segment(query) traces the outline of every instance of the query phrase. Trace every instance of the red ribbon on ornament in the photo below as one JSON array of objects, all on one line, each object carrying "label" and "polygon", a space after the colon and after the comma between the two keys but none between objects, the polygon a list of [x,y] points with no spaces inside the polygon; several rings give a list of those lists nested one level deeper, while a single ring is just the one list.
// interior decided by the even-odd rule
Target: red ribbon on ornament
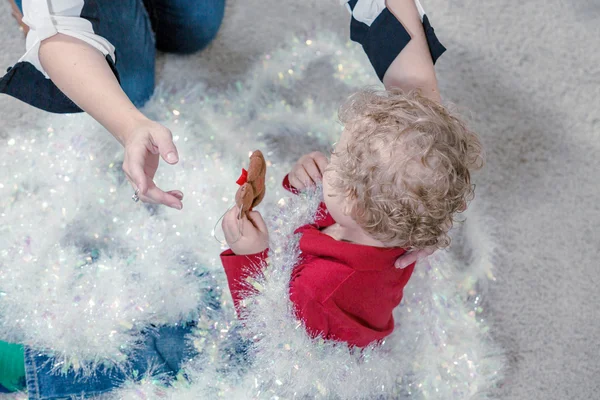
[{"label": "red ribbon on ornament", "polygon": [[248,175],[248,171],[244,169],[243,168],[240,176],[236,182],[237,184],[241,186],[247,182]]}]

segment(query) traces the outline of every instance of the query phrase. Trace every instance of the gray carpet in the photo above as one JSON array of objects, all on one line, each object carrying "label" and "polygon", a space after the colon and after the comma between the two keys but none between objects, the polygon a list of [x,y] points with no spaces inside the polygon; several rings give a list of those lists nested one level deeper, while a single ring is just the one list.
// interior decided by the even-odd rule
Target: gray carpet
[{"label": "gray carpet", "polygon": [[[486,311],[495,336],[508,352],[510,363],[505,382],[497,396],[502,399],[600,399],[600,318],[595,290],[600,284],[600,235],[594,231],[600,223],[600,207],[597,202],[600,191],[600,55],[597,50],[600,40],[600,1],[580,0],[571,3],[560,0],[546,0],[485,2],[472,0],[423,0],[424,5],[440,38],[449,50],[438,62],[437,69],[443,97],[469,113],[474,126],[482,136],[488,152],[487,168],[476,177],[478,187],[477,202],[489,217],[497,245],[496,280],[490,287]],[[347,35],[348,15],[332,0],[289,2],[270,0],[229,0],[225,21],[217,40],[203,53],[189,57],[163,57],[159,59],[159,79],[167,81],[209,79],[216,88],[241,77],[260,55],[278,47],[286,34],[328,29],[342,36]],[[25,129],[42,113],[3,95],[0,99],[0,141]],[[0,67],[8,68],[21,54],[25,44],[10,16],[7,2],[0,2]]]}]

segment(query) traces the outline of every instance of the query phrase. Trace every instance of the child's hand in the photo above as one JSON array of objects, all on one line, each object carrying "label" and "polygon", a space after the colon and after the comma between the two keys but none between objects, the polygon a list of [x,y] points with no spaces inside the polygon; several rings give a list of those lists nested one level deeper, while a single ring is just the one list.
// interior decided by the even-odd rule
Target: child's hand
[{"label": "child's hand", "polygon": [[294,166],[288,176],[289,184],[300,191],[309,186],[312,186],[321,181],[325,170],[329,162],[326,156],[320,152],[312,152],[301,157]]},{"label": "child's hand", "polygon": [[268,248],[268,243],[269,237],[267,227],[260,213],[255,211],[248,212],[248,219],[244,213],[242,213],[241,219],[237,219],[240,215],[239,207],[235,206],[223,217],[222,228],[227,242],[233,252],[237,255],[246,255],[259,253]]}]

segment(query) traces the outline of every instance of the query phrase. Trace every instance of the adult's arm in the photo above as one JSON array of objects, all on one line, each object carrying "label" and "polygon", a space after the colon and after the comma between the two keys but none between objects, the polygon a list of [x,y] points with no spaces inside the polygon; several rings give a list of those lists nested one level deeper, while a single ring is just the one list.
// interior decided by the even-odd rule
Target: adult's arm
[{"label": "adult's arm", "polygon": [[121,88],[119,83],[103,55],[96,49],[79,39],[62,34],[57,34],[42,41],[39,50],[39,58],[42,66],[50,78],[61,91],[82,109],[104,126],[121,144],[125,146],[133,130],[141,123],[147,121],[146,117],[135,107]]},{"label": "adult's arm", "polygon": [[352,15],[350,29],[351,39],[361,44],[370,60],[378,76],[387,89],[398,88],[406,91],[420,89],[422,94],[436,101],[440,101],[435,72],[433,67],[436,60],[445,50],[444,46],[439,42],[419,1],[420,0],[346,0],[346,6]]},{"label": "adult's arm", "polygon": [[[385,73],[383,80],[386,89],[397,88],[407,91],[419,89],[423,95],[437,102],[441,102],[439,90],[430,48],[426,37],[422,18],[426,15],[418,0],[386,0],[388,8],[410,34],[411,40],[395,59]],[[410,266],[432,254],[436,249],[428,248],[407,253],[396,260],[395,266],[402,269]],[[433,40],[437,40],[434,36]]]},{"label": "adult's arm", "polygon": [[41,65],[57,87],[76,104],[104,126],[125,148],[123,169],[133,186],[140,190],[141,198],[146,201],[164,204],[177,209],[182,209],[182,193],[178,191],[164,192],[154,184],[153,179],[158,163],[158,152],[166,162],[173,164],[178,161],[177,151],[172,139],[172,134],[168,129],[144,116],[131,102],[120,86],[113,72],[102,53],[84,41],[64,34],[57,34],[42,41],[39,50],[39,57]]},{"label": "adult's arm", "polygon": [[95,33],[91,22],[79,15],[81,2],[76,0],[23,0],[24,15],[23,22],[31,28],[27,36],[27,51],[20,61],[29,63],[45,76],[74,103],[104,126],[125,147],[125,154],[123,168],[132,185],[140,190],[142,201],[159,203],[181,209],[182,192],[176,191],[164,192],[154,184],[153,179],[159,163],[159,153],[166,162],[173,164],[179,160],[170,130],[148,119],[135,107],[121,88],[109,61],[115,62],[115,49],[106,39]]},{"label": "adult's arm", "polygon": [[420,89],[422,94],[437,102],[441,101],[433,62],[418,7],[418,0],[387,0],[387,7],[410,34],[411,39],[397,56],[384,75],[383,82],[386,88],[399,88],[406,91]]}]

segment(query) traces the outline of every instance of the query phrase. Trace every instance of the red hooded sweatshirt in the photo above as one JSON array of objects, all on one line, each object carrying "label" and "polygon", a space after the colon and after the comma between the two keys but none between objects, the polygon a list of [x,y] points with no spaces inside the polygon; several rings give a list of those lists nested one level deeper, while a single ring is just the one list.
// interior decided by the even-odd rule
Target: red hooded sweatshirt
[{"label": "red hooded sweatshirt", "polygon": [[[404,289],[414,269],[414,264],[399,270],[393,265],[397,258],[405,253],[405,249],[374,247],[336,240],[320,231],[335,223],[322,202],[318,215],[322,216],[315,223],[300,227],[295,231],[302,234],[299,245],[301,252],[300,258],[293,270],[290,282],[290,299],[294,305],[296,316],[303,321],[310,335],[345,342],[353,346],[363,347],[382,339],[391,333],[394,327],[393,310],[401,301]],[[260,273],[260,268],[268,254],[267,250],[261,253],[244,256],[235,255],[230,249],[221,254],[221,258],[235,306],[239,313],[239,302],[248,291],[247,278]],[[286,189],[295,192],[286,175],[283,184]]]}]

